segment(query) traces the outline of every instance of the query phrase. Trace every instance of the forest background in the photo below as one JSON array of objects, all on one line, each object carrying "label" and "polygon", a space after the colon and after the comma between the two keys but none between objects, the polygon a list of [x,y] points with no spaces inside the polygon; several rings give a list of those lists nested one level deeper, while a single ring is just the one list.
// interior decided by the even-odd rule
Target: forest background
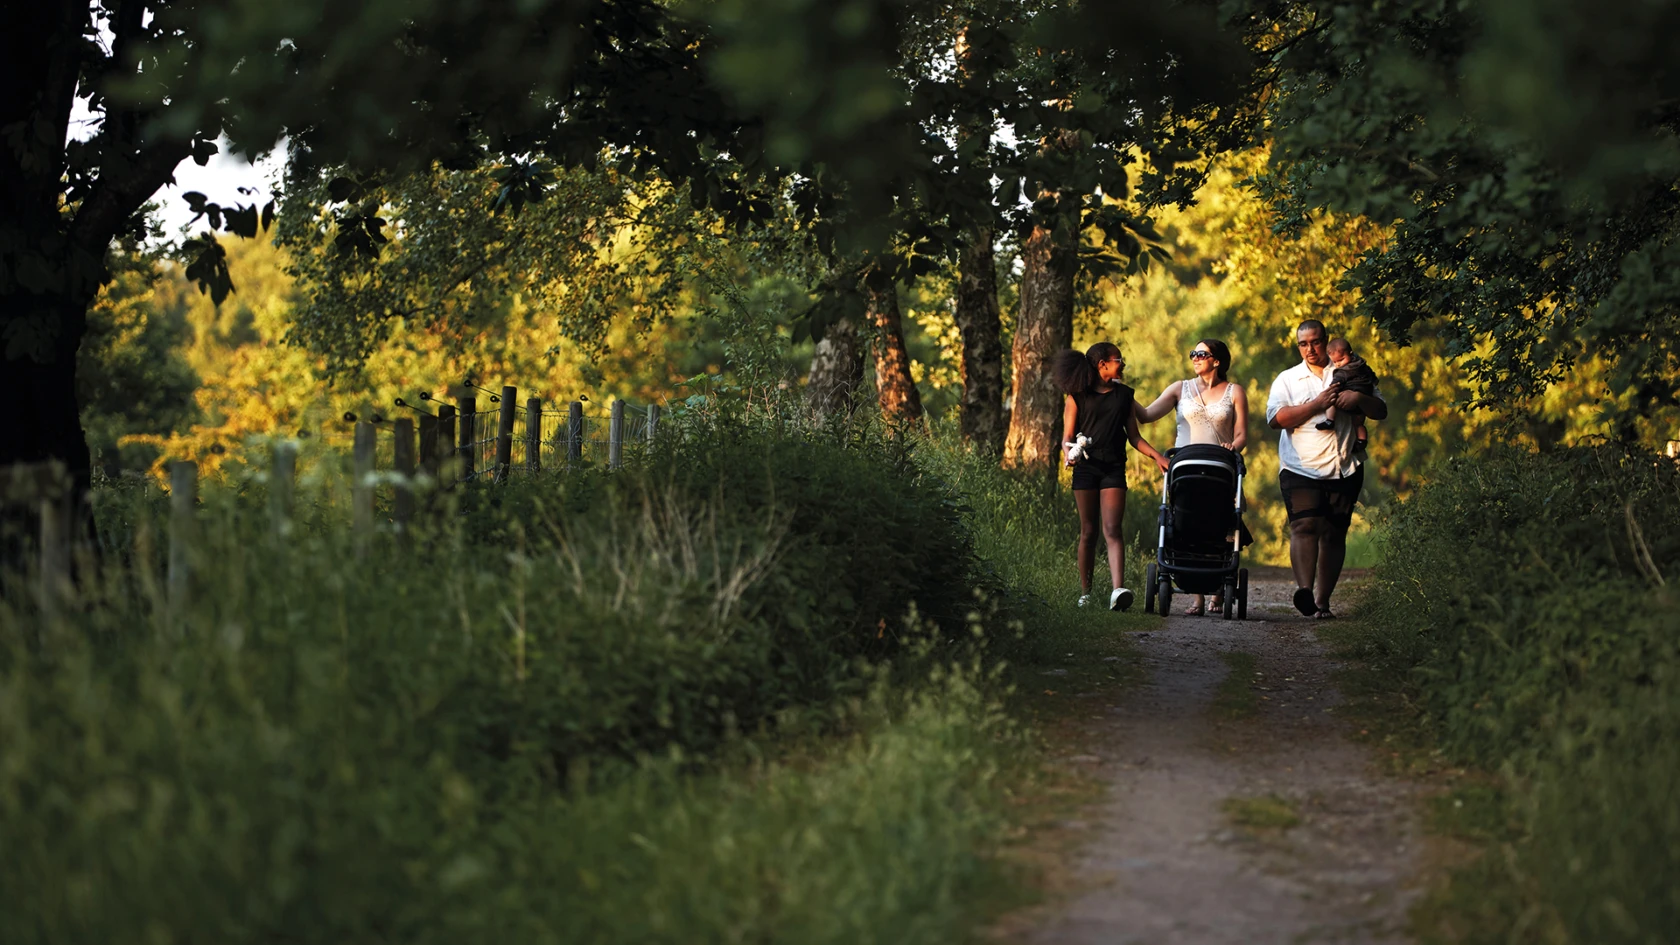
[{"label": "forest background", "polygon": [[[1144,626],[1145,614],[1091,615],[1073,601],[1071,504],[1054,477],[1059,397],[1044,368],[1057,349],[1117,340],[1144,398],[1187,373],[1187,350],[1204,336],[1228,340],[1252,397],[1250,486],[1258,561],[1280,560],[1275,448],[1260,409],[1302,317],[1320,317],[1374,363],[1394,411],[1374,428],[1367,508],[1386,536],[1352,652],[1424,745],[1486,778],[1466,833],[1492,855],[1450,895],[1490,933],[1455,941],[1658,942],[1680,923],[1680,810],[1668,801],[1680,762],[1678,470],[1663,457],[1680,415],[1680,6],[1633,0],[1190,1],[1168,4],[753,0],[403,0],[399,2],[95,0],[6,6],[0,23],[0,395],[12,417],[0,464],[62,461],[78,488],[99,468],[145,488],[92,488],[106,560],[0,600],[0,834],[20,908],[0,910],[0,939],[108,942],[139,927],[181,940],[480,939],[513,916],[555,930],[589,910],[597,932],[564,941],[952,941],[995,819],[988,785],[1007,667],[1122,662],[1111,627]],[[470,383],[601,409],[612,396],[672,406],[674,434],[612,474],[593,468],[451,490],[398,559],[367,557],[330,493],[346,417]],[[184,160],[286,149],[274,195],[182,196],[200,222],[175,241],[149,231],[144,207]],[[170,528],[174,579],[159,584],[165,504],[150,477],[169,459],[195,459],[207,477],[199,536]],[[310,443],[298,517],[258,459],[273,436]],[[1137,468],[1127,527],[1145,534],[1156,474]],[[879,935],[857,934],[850,891],[874,898]],[[588,859],[643,867],[603,888]],[[784,874],[768,868],[798,837],[807,858]],[[762,777],[760,747],[794,763]],[[0,534],[16,550],[51,529]]]},{"label": "forest background", "polygon": [[[192,283],[162,232],[115,255],[117,274],[93,307],[79,374],[83,420],[102,475],[165,475],[169,461],[191,458],[212,475],[249,461],[245,446],[277,436],[312,438],[327,451],[348,449],[352,414],[398,415],[397,398],[444,397],[466,380],[488,389],[511,383],[555,409],[582,397],[596,413],[614,398],[669,407],[722,390],[789,403],[803,403],[814,345],[794,338],[790,325],[810,298],[800,278],[821,268],[815,253],[766,256],[761,235],[735,241],[714,220],[674,220],[667,214],[623,219],[606,255],[641,273],[606,291],[596,285],[586,330],[565,310],[580,286],[562,277],[512,292],[504,280],[475,298],[472,287],[457,288],[435,302],[449,314],[392,324],[353,377],[334,377],[326,358],[289,343],[301,314],[319,294],[320,245],[314,266],[300,265],[295,253],[311,251],[295,237],[230,241],[227,262],[236,291],[219,304]],[[1261,148],[1222,157],[1188,208],[1166,207],[1157,220],[1169,257],[1145,273],[1082,279],[1075,318],[1076,347],[1113,339],[1129,358],[1126,379],[1146,401],[1190,374],[1187,353],[1202,338],[1224,339],[1233,353],[1232,379],[1246,386],[1251,400],[1248,495],[1258,563],[1285,564],[1284,515],[1275,495],[1276,433],[1265,428],[1263,407],[1273,377],[1297,361],[1292,331],[1302,318],[1320,318],[1373,364],[1394,410],[1386,422],[1371,425],[1372,476],[1355,533],[1354,563],[1369,562],[1368,528],[1438,459],[1503,441],[1543,447],[1612,433],[1602,402],[1611,387],[1603,359],[1589,358],[1539,396],[1492,411],[1470,409],[1476,387],[1429,324],[1399,347],[1355,311],[1359,293],[1342,285],[1345,272],[1390,235],[1385,228],[1352,216],[1323,213],[1300,235],[1278,234],[1272,209],[1254,185],[1269,156]],[[961,402],[961,337],[954,319],[955,273],[940,272],[899,285],[911,370],[929,423],[954,435]],[[581,209],[563,198],[572,191],[480,239],[545,243],[567,229],[556,220]],[[997,258],[1006,370],[1019,301],[1019,247],[1005,241]],[[1135,543],[1150,526],[1159,478],[1135,455],[1127,536]],[[435,186],[460,188],[470,199],[488,199],[497,184],[483,176],[440,174]],[[1174,437],[1171,416],[1143,432],[1164,449]],[[675,259],[685,267],[681,282],[645,279]],[[866,360],[867,400],[878,389],[874,358]],[[1668,437],[1655,423],[1642,433],[1656,448]],[[672,242],[690,240],[707,248],[673,254]]]}]

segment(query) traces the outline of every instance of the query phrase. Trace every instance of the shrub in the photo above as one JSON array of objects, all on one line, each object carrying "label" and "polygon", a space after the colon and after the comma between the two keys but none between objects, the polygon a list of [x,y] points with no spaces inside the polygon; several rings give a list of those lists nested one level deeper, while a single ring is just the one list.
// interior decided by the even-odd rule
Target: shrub
[{"label": "shrub", "polygon": [[[155,496],[106,496],[99,514],[130,537],[55,615],[39,612],[15,574],[0,607],[0,941],[576,941],[798,939],[827,922],[844,941],[936,941],[958,921],[952,893],[970,871],[999,723],[966,674],[927,676],[950,660],[945,643],[905,649],[907,612],[961,630],[974,558],[953,495],[916,473],[905,450],[886,440],[794,437],[722,428],[679,440],[634,469],[561,475],[455,492],[406,549],[385,536],[359,559],[341,506],[305,488],[289,535],[272,536],[259,481],[205,489],[191,601],[172,608],[160,578],[161,510]],[[802,714],[871,733],[834,764],[731,776],[694,761]],[[880,663],[891,658],[907,688],[889,688]]]},{"label": "shrub", "polygon": [[1523,791],[1528,836],[1513,867],[1532,926],[1561,941],[1655,942],[1680,924],[1680,819],[1669,797],[1680,768],[1680,610],[1668,579],[1680,573],[1680,476],[1671,460],[1601,446],[1543,455],[1513,450],[1450,462],[1391,517],[1370,613],[1376,628],[1368,657],[1411,676],[1429,724],[1452,757],[1506,770]]}]

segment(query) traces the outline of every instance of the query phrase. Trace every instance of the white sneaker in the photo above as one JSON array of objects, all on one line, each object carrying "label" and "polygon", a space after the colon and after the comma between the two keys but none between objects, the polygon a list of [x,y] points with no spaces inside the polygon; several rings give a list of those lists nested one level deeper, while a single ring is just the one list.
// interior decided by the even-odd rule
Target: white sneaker
[{"label": "white sneaker", "polygon": [[1109,609],[1115,611],[1123,611],[1129,609],[1134,597],[1133,591],[1122,587],[1112,590],[1109,602]]},{"label": "white sneaker", "polygon": [[1084,593],[1078,599],[1077,606],[1082,607],[1086,607],[1091,603],[1092,595],[1088,593]]}]

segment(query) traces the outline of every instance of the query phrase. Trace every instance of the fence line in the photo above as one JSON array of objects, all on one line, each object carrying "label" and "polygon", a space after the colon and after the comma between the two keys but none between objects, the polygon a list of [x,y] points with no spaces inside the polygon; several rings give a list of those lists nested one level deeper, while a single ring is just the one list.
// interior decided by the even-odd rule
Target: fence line
[{"label": "fence line", "polygon": [[[605,416],[588,416],[583,400],[568,402],[566,410],[548,409],[534,396],[518,407],[517,388],[508,385],[495,398],[495,410],[479,412],[474,396],[461,396],[455,405],[438,403],[436,413],[415,406],[418,417],[381,418],[370,411],[345,415],[345,431],[323,431],[323,440],[349,446],[353,467],[351,518],[357,559],[367,558],[375,526],[375,494],[381,469],[393,472],[391,510],[397,541],[404,541],[421,511],[416,485],[427,478],[444,488],[471,480],[504,482],[515,476],[603,463],[610,469],[622,465],[626,450],[650,445],[659,431],[661,411],[656,404],[639,407],[614,399]],[[70,481],[61,463],[0,467],[0,506],[29,507],[38,526],[37,591],[43,611],[48,613],[74,593],[71,569],[78,503],[71,502]],[[193,595],[192,548],[197,532],[198,463],[184,460],[170,464],[169,546],[165,564],[165,594],[171,611],[179,614]],[[269,512],[274,540],[283,541],[290,532],[294,509],[298,453],[296,441],[278,440],[272,444],[268,468]],[[399,399],[396,407],[411,407]]]}]

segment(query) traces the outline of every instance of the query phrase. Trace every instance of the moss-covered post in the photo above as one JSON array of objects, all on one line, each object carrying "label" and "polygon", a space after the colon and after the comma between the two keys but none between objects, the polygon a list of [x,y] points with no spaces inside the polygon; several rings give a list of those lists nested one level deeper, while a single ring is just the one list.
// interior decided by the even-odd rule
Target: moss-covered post
[{"label": "moss-covered post", "polygon": [[496,444],[496,467],[494,475],[497,482],[505,482],[509,475],[511,467],[513,435],[517,405],[517,388],[513,386],[504,386],[500,395],[498,425]]},{"label": "moss-covered post", "polygon": [[610,405],[608,439],[608,468],[617,470],[622,464],[622,453],[624,433],[624,401],[615,398]]},{"label": "moss-covered post", "polygon": [[526,426],[525,443],[527,472],[534,474],[541,471],[541,440],[542,408],[540,398],[532,397],[527,400],[526,409]]},{"label": "moss-covered post", "polygon": [[[412,419],[403,418],[394,422],[394,436],[393,459],[398,477],[394,493],[393,511],[399,534],[405,533],[412,524],[414,505],[413,480],[416,472],[415,451],[415,432]],[[428,418],[422,417],[422,426]]]},{"label": "moss-covered post", "polygon": [[196,462],[183,461],[170,464],[170,538],[166,579],[169,608],[178,618],[187,606],[191,587],[192,547],[196,537],[196,490],[198,471]]}]

